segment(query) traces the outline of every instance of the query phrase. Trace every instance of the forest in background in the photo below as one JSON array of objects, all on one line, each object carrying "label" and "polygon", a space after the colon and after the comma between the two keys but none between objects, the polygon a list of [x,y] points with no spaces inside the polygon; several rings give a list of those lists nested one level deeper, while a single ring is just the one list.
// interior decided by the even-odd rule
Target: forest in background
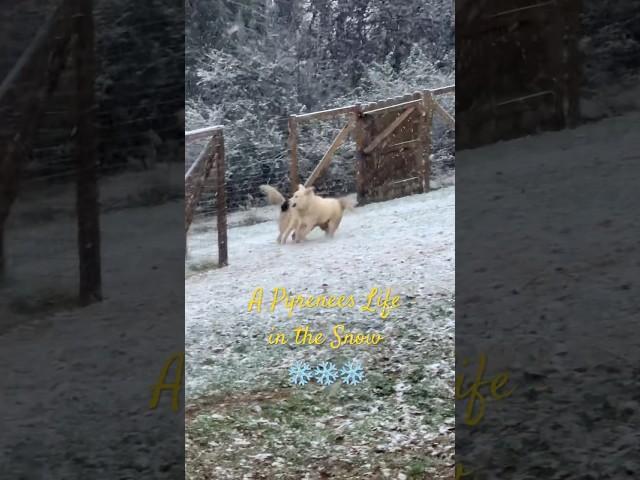
[{"label": "forest in background", "polygon": [[[453,84],[455,76],[453,3],[449,0],[402,0],[395,2],[376,0],[249,0],[239,1],[217,0],[190,0],[185,3],[186,57],[186,129],[219,124],[225,126],[228,189],[231,205],[250,204],[259,184],[268,182],[283,188],[288,187],[287,119],[289,115],[412,93],[417,90]],[[319,122],[300,130],[300,158],[302,179],[306,177],[328,147],[342,125],[338,122]],[[346,144],[338,153],[320,186],[327,193],[336,194],[354,191],[353,144]],[[435,130],[436,168],[452,168],[454,160],[454,132],[438,124]],[[187,165],[194,160],[203,145],[199,144],[187,148]],[[453,113],[454,99],[450,95],[444,106]]]}]

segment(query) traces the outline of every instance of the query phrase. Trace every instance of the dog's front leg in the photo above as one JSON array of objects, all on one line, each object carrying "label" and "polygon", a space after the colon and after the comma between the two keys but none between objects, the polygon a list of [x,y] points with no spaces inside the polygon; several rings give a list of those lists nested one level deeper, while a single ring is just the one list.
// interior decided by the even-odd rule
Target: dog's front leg
[{"label": "dog's front leg", "polygon": [[313,225],[304,225],[304,224],[299,226],[295,233],[295,238],[296,243],[299,243],[305,240],[308,233],[313,229]]},{"label": "dog's front leg", "polygon": [[281,235],[280,242],[282,244],[286,244],[287,240],[293,229],[294,228],[288,227],[287,228],[282,236]]},{"label": "dog's front leg", "polygon": [[292,220],[288,225],[281,237],[281,244],[286,244],[286,242],[289,237],[294,230],[298,228],[298,222],[294,220]]}]

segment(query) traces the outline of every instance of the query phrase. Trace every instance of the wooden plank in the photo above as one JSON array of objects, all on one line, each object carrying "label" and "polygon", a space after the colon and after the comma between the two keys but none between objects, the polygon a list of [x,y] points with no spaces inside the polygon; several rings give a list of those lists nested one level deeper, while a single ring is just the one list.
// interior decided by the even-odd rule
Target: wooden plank
[{"label": "wooden plank", "polygon": [[288,138],[291,157],[290,166],[290,175],[291,193],[293,194],[297,189],[300,182],[299,177],[298,169],[297,146],[297,115],[291,115],[288,120],[289,138]]},{"label": "wooden plank", "polygon": [[[373,139],[369,145],[364,148],[364,153],[367,154],[371,152],[388,136],[399,126],[415,111],[416,107],[410,106],[389,125],[377,136]],[[415,103],[416,101],[412,102]]]},{"label": "wooden plank", "polygon": [[440,87],[435,89],[431,89],[430,92],[433,96],[436,96],[451,93],[455,93],[455,85],[449,85],[451,86]]},{"label": "wooden plank", "polygon": [[516,8],[511,9],[487,15],[485,18],[493,18],[508,15],[510,15],[538,8],[551,6],[556,4],[557,2],[556,0],[548,1]]},{"label": "wooden plank", "polygon": [[185,139],[186,143],[191,143],[201,139],[209,138],[214,133],[223,130],[223,126],[214,126],[206,127],[199,129],[187,132],[185,132]]},{"label": "wooden plank", "polygon": [[79,299],[81,306],[102,300],[100,245],[100,215],[98,197],[98,169],[95,140],[95,71],[93,4],[92,0],[75,0],[77,14],[75,18],[75,28],[78,35],[74,51],[77,87],[76,106],[77,127],[75,157],[78,172],[77,177],[76,205],[78,220],[79,280]]},{"label": "wooden plank", "polygon": [[65,0],[57,9],[38,33],[36,37],[4,80],[0,86],[0,106],[5,116],[0,126],[4,138],[14,136],[16,132],[20,134],[21,143],[28,143],[45,109],[44,101],[49,97],[55,86],[68,56],[68,50],[72,35],[72,4],[70,0]]},{"label": "wooden plank", "polygon": [[216,153],[217,136],[222,137],[222,132],[213,135],[185,176],[185,235],[187,234],[193,219],[195,208],[200,198],[206,180],[212,168]]},{"label": "wooden plank", "polygon": [[306,187],[312,186],[313,184],[329,165],[337,149],[345,142],[355,125],[355,121],[352,116],[346,126],[345,125],[341,130],[310,176],[307,180],[304,185]]},{"label": "wooden plank", "polygon": [[[467,25],[463,25],[460,21],[456,33],[456,37],[460,36],[460,41],[470,40],[473,41],[478,41],[483,34],[487,34],[501,36],[524,22],[536,24],[543,23],[549,26],[554,17],[559,4],[564,2],[551,1],[544,3],[506,10],[499,12],[483,14],[472,20],[466,18]],[[552,12],[551,16],[548,12]]]},{"label": "wooden plank", "polygon": [[[495,107],[500,107],[511,104],[525,102],[532,99],[536,99],[543,96],[554,96],[557,94],[551,90],[546,90],[544,91],[538,92],[521,96],[516,97],[505,100],[499,101],[494,104]],[[524,108],[529,108],[528,106]]]},{"label": "wooden plank", "polygon": [[59,5],[56,11],[51,15],[0,85],[0,107],[4,116],[0,126],[0,280],[5,268],[4,253],[4,226],[17,195],[17,186],[22,170],[28,162],[33,140],[45,107],[45,101],[50,95],[64,66],[72,34],[71,5],[68,0]]},{"label": "wooden plank", "polygon": [[70,6],[71,2],[68,0],[61,3],[37,32],[34,39],[4,79],[0,85],[0,105],[11,98],[14,89],[24,87],[25,77],[37,73],[43,74],[47,69],[42,67],[47,63],[48,52],[55,51],[62,44],[67,44],[71,37],[71,21]]},{"label": "wooden plank", "polygon": [[453,128],[455,128],[455,118],[448,113],[438,102],[433,99],[432,100],[432,105],[436,113],[437,113]]},{"label": "wooden plank", "polygon": [[389,181],[389,185],[396,185],[404,183],[416,181],[421,179],[418,177],[410,177],[410,178],[398,180],[390,182]]},{"label": "wooden plank", "polygon": [[410,140],[388,145],[383,146],[382,154],[384,154],[395,151],[407,149],[422,148],[417,144],[421,143],[419,139],[414,139]]},{"label": "wooden plank", "polygon": [[216,167],[216,196],[217,218],[218,252],[218,263],[219,267],[228,266],[227,230],[226,186],[225,177],[225,157],[224,138],[222,134],[218,132],[217,136]]},{"label": "wooden plank", "polygon": [[350,106],[329,109],[322,111],[314,112],[303,114],[295,115],[296,120],[299,122],[322,119],[333,118],[333,117],[354,112],[355,105],[348,105]]},{"label": "wooden plank", "polygon": [[[209,138],[210,140],[205,147],[204,152],[212,148],[212,141],[216,138],[216,134],[223,135],[224,129],[220,125],[215,127],[207,127],[207,129],[211,129],[207,136],[200,137],[202,138]],[[198,169],[201,162],[205,161],[208,157],[202,153],[201,153],[194,163],[190,166],[185,176],[185,181],[193,176]]]},{"label": "wooden plank", "polygon": [[[404,102],[398,103],[392,105],[384,106],[370,110],[365,110],[363,115],[371,115],[390,112],[394,110],[402,109],[410,106],[417,105],[421,101],[413,100]],[[380,104],[376,104],[376,106]]]}]

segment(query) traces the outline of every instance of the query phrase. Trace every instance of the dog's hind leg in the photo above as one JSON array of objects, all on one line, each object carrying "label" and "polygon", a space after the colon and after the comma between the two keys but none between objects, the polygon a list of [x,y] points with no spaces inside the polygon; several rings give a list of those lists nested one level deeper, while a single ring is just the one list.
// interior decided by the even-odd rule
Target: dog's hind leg
[{"label": "dog's hind leg", "polygon": [[328,223],[328,228],[326,234],[330,237],[334,237],[336,231],[340,224],[342,218],[340,216],[339,218],[330,220]]},{"label": "dog's hind leg", "polygon": [[326,235],[328,235],[329,223],[330,222],[326,222],[323,224],[319,224],[317,225],[320,229],[324,231]]}]

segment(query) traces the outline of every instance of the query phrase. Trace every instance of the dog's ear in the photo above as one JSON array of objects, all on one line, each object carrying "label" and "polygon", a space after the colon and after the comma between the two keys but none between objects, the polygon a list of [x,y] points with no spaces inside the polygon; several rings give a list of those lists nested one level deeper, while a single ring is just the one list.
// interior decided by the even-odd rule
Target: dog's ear
[{"label": "dog's ear", "polygon": [[312,185],[311,187],[307,187],[305,191],[305,194],[311,194],[316,192],[314,192],[314,188]]}]

